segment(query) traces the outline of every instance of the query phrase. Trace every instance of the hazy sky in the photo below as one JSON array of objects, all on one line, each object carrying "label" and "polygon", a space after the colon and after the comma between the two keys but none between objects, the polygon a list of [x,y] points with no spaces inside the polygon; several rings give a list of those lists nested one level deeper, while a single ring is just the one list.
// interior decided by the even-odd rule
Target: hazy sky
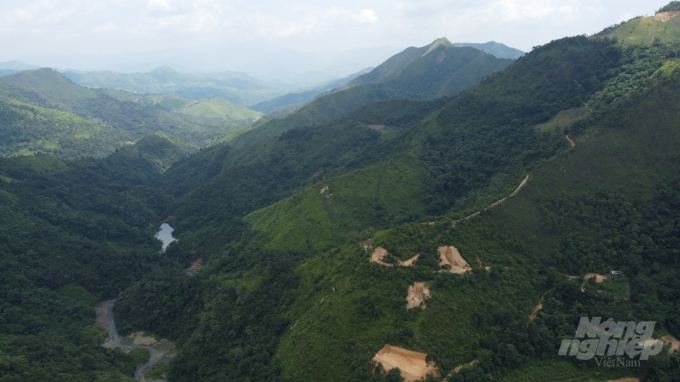
[{"label": "hazy sky", "polygon": [[346,1],[201,0],[3,0],[0,12],[0,60],[20,59],[38,54],[90,54],[120,52],[145,52],[169,48],[210,47],[223,46],[236,43],[277,45],[308,52],[345,50],[360,47],[401,47],[426,45],[436,38],[444,36],[455,42],[484,42],[493,40],[527,51],[532,47],[560,37],[594,33],[612,24],[640,15],[651,14],[669,1],[663,0],[593,0],[589,1],[571,0],[414,0],[392,1],[380,0]]}]

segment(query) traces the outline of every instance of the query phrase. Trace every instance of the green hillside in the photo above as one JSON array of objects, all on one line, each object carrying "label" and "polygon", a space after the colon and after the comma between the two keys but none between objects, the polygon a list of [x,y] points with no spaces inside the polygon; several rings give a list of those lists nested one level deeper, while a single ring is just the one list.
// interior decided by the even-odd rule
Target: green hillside
[{"label": "green hillside", "polygon": [[96,162],[101,171],[114,179],[137,185],[150,185],[157,181],[163,173],[175,163],[186,157],[192,150],[188,147],[174,141],[170,138],[160,133],[155,133],[134,144],[127,145],[119,149],[113,154]]},{"label": "green hillside", "polygon": [[0,156],[26,155],[38,152],[48,153],[63,158],[77,158],[83,156],[100,156],[102,152],[110,151],[112,148],[121,146],[129,139],[125,134],[109,127],[100,125],[66,112],[29,105],[9,98],[0,96],[0,143]]},{"label": "green hillside", "polygon": [[218,97],[207,99],[201,99],[195,100],[169,95],[139,95],[131,93],[118,91],[113,89],[105,89],[105,93],[119,100],[140,103],[146,106],[158,108],[170,112],[193,117],[203,125],[214,126],[228,124],[245,125],[250,124],[260,118],[263,114]]},{"label": "green hillside", "polygon": [[219,98],[204,100],[189,100],[174,96],[138,96],[131,93],[111,89],[95,90],[78,86],[52,69],[42,69],[0,78],[0,94],[4,117],[0,123],[0,131],[6,138],[0,145],[2,155],[9,155],[41,152],[53,154],[63,158],[75,158],[84,156],[103,157],[126,144],[134,143],[151,134],[158,132],[165,134],[193,151],[231,138],[247,129],[247,125],[259,118],[262,114]]},{"label": "green hillside", "polygon": [[[447,378],[454,381],[501,380],[612,380],[629,376],[661,381],[678,374],[677,357],[659,356],[640,369],[603,369],[556,358],[559,341],[573,335],[580,316],[605,316],[620,320],[656,320],[659,335],[679,333],[675,301],[679,204],[677,141],[679,66],[672,60],[680,45],[643,45],[622,49],[615,41],[576,37],[552,42],[529,53],[504,70],[456,96],[431,102],[387,101],[366,105],[328,124],[287,131],[281,137],[246,148],[218,147],[184,160],[164,175],[159,184],[179,198],[171,209],[179,221],[180,245],[175,249],[191,261],[200,256],[208,265],[192,283],[209,302],[203,314],[175,313],[201,310],[182,289],[169,287],[176,281],[152,277],[120,295],[120,318],[132,328],[144,328],[187,340],[171,372],[176,380],[269,379],[279,376],[284,380],[383,380],[371,372],[370,359],[386,344],[427,353],[445,377],[462,363],[479,362]],[[473,270],[462,276],[440,271],[437,250],[444,246],[456,246]],[[432,294],[425,309],[405,310],[406,290],[415,282],[425,282]],[[370,263],[365,245],[386,248],[392,263],[420,255],[414,267],[387,267]],[[166,299],[178,301],[176,305],[145,299],[152,316],[138,319],[134,301],[166,284]],[[586,272],[607,273],[621,269],[627,277],[598,284],[582,279]],[[543,306],[532,323],[527,319],[540,300]],[[253,334],[234,334],[245,326]],[[515,192],[523,178],[529,181]],[[504,203],[484,210],[498,200]]]},{"label": "green hillside", "polygon": [[[278,122],[259,122],[241,138],[197,151],[178,134],[154,133],[103,158],[68,161],[41,154],[0,159],[0,237],[0,380],[129,380],[145,357],[99,346],[106,332],[92,326],[95,301],[116,299],[112,310],[121,336],[143,331],[175,342],[178,351],[146,377],[167,375],[167,381],[310,381],[549,382],[680,381],[680,340],[680,257],[680,39],[637,43],[602,36],[641,24],[636,19],[589,37],[577,36],[552,41],[510,62],[469,47],[455,47],[443,38],[424,48],[409,48],[373,73],[378,80],[324,96]],[[131,99],[132,93],[70,88],[47,75],[45,85],[66,87],[64,94],[41,89],[40,77],[28,75],[1,86],[14,92],[0,116],[73,124],[69,129],[111,128],[111,122],[88,124],[100,110],[85,95],[95,94],[113,105],[190,121],[191,102],[169,97]],[[557,354],[563,339],[573,339],[582,317],[654,323],[653,338],[664,340],[664,349],[634,367],[605,367],[600,356],[587,361]],[[172,225],[177,241],[159,255],[160,243],[152,236],[163,221]],[[390,99],[393,94],[408,94],[420,100]],[[207,103],[198,114],[218,112]]]},{"label": "green hillside", "polygon": [[234,140],[232,144],[237,147],[243,147],[249,144],[274,138],[289,129],[306,127],[329,122],[363,105],[378,101],[392,99],[432,99],[456,94],[474,85],[487,76],[510,65],[512,61],[498,59],[477,49],[465,47],[455,48],[444,37],[423,48],[409,48],[391,58],[369,73],[359,77],[350,83],[347,89],[319,97],[293,114],[280,119],[265,121]]},{"label": "green hillside", "polygon": [[617,38],[620,43],[624,45],[639,44],[667,44],[677,42],[680,38],[680,18],[673,16],[671,19],[658,14],[651,17],[639,17],[604,31],[593,36],[595,38]]}]

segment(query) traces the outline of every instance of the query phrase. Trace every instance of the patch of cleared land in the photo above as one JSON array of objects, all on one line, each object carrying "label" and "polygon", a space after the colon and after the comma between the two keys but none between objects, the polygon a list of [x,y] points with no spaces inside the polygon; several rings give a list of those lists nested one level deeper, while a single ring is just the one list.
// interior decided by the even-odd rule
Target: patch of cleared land
[{"label": "patch of cleared land", "polygon": [[155,344],[158,342],[153,336],[148,336],[143,334],[145,333],[141,332],[135,332],[128,337],[128,340],[134,344],[135,345],[143,345],[147,346]]},{"label": "patch of cleared land", "polygon": [[581,287],[581,291],[585,293],[585,286],[588,281],[592,278],[595,278],[596,283],[602,283],[606,278],[607,277],[596,273],[587,273],[585,276],[585,280],[582,285]]},{"label": "patch of cleared land", "polygon": [[413,286],[409,286],[408,290],[407,301],[407,309],[411,309],[417,307],[426,308],[425,300],[431,297],[431,294],[429,289],[424,282],[416,282]]},{"label": "patch of cleared land", "polygon": [[192,263],[191,267],[186,270],[186,274],[190,276],[197,274],[203,267],[202,257],[198,259],[193,263]]},{"label": "patch of cleared land", "polygon": [[401,375],[405,381],[410,382],[423,379],[428,375],[437,376],[438,372],[436,366],[432,364],[428,365],[426,361],[427,354],[408,350],[402,348],[386,345],[372,358],[377,363],[381,363],[386,371],[397,368],[401,371]]},{"label": "patch of cleared land", "polygon": [[[377,247],[373,252],[371,256],[370,261],[381,265],[391,267],[395,265],[393,264],[387,263],[382,260],[389,255],[386,249],[381,247]],[[403,261],[397,259],[397,265],[402,266],[413,266],[421,254],[417,254],[409,260]],[[364,248],[367,249],[366,245]]]},{"label": "patch of cleared land", "polygon": [[532,312],[529,317],[530,322],[532,322],[535,318],[539,310],[543,309],[542,298],[541,301],[533,308]]},{"label": "patch of cleared land", "polygon": [[668,12],[664,12],[658,13],[656,15],[652,16],[646,16],[645,18],[660,22],[667,22],[676,17],[680,16],[680,11],[672,11]]},{"label": "patch of cleared land", "polygon": [[672,354],[676,352],[680,351],[680,342],[676,338],[671,335],[666,335],[661,338],[664,343],[666,344],[670,344],[671,347],[668,354]]},{"label": "patch of cleared land", "polygon": [[468,272],[472,270],[471,266],[463,259],[458,250],[458,249],[452,246],[439,247],[438,251],[440,256],[440,261],[439,259],[440,266],[449,265],[451,273],[462,274]]},{"label": "patch of cleared land", "polygon": [[574,146],[575,148],[576,144],[575,140],[568,135],[566,135],[567,140],[568,140],[573,148]]}]

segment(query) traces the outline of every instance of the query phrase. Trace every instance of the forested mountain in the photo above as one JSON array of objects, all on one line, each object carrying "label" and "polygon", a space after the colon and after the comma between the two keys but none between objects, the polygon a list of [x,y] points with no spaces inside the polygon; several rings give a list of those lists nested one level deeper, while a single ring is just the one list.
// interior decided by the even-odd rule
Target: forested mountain
[{"label": "forested mountain", "polygon": [[127,144],[133,143],[152,133],[160,132],[172,137],[193,150],[218,142],[244,130],[244,126],[258,119],[262,114],[219,98],[204,100],[189,100],[174,96],[142,96],[111,89],[94,90],[78,86],[52,69],[31,70],[0,78],[0,142],[0,154],[5,156],[43,152],[70,159],[86,156],[102,157]]},{"label": "forested mountain", "polygon": [[[680,381],[680,353],[670,351],[680,337],[680,108],[680,33],[675,40],[675,18],[634,19],[591,37],[567,37],[538,47],[514,61],[502,60],[470,47],[454,47],[443,39],[423,48],[411,48],[376,69],[375,81],[322,97],[288,117],[285,128],[253,138],[253,134],[190,154],[191,147],[167,134],[153,134],[104,158],[64,161],[45,155],[0,159],[0,208],[9,219],[0,220],[0,296],[0,377],[9,380],[129,380],[136,361],[133,356],[100,347],[104,334],[92,326],[94,301],[115,299],[114,313],[120,334],[142,331],[173,340],[179,346],[176,358],[151,371],[171,381],[454,381],[611,381],[628,378],[650,381]],[[665,350],[634,367],[602,367],[599,359],[584,361],[557,355],[562,339],[573,339],[581,317],[607,317],[616,321],[655,322],[653,337],[664,340]],[[62,110],[74,124],[97,113],[79,88],[64,92],[37,91],[14,78],[13,89],[25,89],[23,97],[5,101],[8,115],[29,114],[51,123],[55,109]],[[313,108],[344,92],[377,86],[418,99],[381,99],[314,115]],[[138,99],[139,108],[190,113],[191,105],[172,98]],[[160,243],[151,236],[162,221],[173,225],[178,240],[159,256]],[[449,95],[456,85],[441,78],[473,78],[481,62],[497,68]],[[638,24],[652,22],[649,30],[667,30],[667,40],[644,38]],[[254,129],[274,129],[271,120]]]},{"label": "forested mountain", "polygon": [[249,132],[234,139],[233,145],[239,147],[276,137],[288,129],[305,127],[329,122],[363,105],[382,100],[399,99],[424,100],[453,95],[475,84],[485,77],[510,65],[512,61],[497,58],[477,49],[466,47],[455,47],[444,37],[427,46],[419,48],[412,47],[392,57],[368,73],[356,78],[344,89],[318,98],[291,115],[282,118],[262,122]]},{"label": "forested mountain", "polygon": [[96,302],[114,296],[132,282],[170,259],[158,257],[160,242],[154,239],[148,226],[159,221],[168,197],[149,187],[133,186],[104,175],[92,162],[65,162],[50,156],[40,154],[9,159],[0,158],[0,267],[0,379],[7,381],[131,381],[137,360],[132,356],[98,346],[107,335],[103,329],[93,326],[93,307]]}]

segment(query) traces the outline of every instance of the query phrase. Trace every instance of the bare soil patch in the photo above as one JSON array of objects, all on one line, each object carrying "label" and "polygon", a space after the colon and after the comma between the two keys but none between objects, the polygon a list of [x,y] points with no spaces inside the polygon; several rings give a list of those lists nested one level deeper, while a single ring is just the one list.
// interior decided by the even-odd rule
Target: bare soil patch
[{"label": "bare soil patch", "polygon": [[438,372],[436,366],[432,364],[428,365],[426,361],[427,354],[408,350],[402,348],[386,345],[372,358],[377,363],[381,363],[386,371],[397,368],[401,371],[402,377],[408,382],[424,379],[428,375],[437,376]]},{"label": "bare soil patch", "polygon": [[320,190],[321,195],[322,194],[329,190],[329,187],[327,185],[323,185],[325,186]]},{"label": "bare soil patch", "polygon": [[440,266],[448,265],[451,267],[450,271],[451,273],[462,274],[468,272],[472,270],[471,266],[463,259],[458,250],[458,249],[452,246],[438,248],[440,256]]},{"label": "bare soil patch", "polygon": [[669,349],[669,354],[672,354],[676,352],[680,351],[680,341],[677,340],[674,336],[670,335],[666,335],[661,338],[665,345],[666,344],[670,344],[671,346],[670,351]]},{"label": "bare soil patch", "polygon": [[540,310],[543,308],[542,299],[541,300],[532,310],[532,312],[529,317],[529,321],[532,322],[535,318],[539,310]]},{"label": "bare soil patch", "polygon": [[431,297],[431,294],[429,289],[424,282],[416,282],[413,286],[409,286],[408,290],[407,301],[407,309],[411,309],[413,308],[420,307],[424,310],[426,307],[425,300]]},{"label": "bare soil patch", "polygon": [[136,332],[131,335],[127,338],[135,345],[143,345],[147,346],[155,344],[158,342],[153,336],[147,336],[142,332]]},{"label": "bare soil patch", "polygon": [[[370,261],[381,265],[391,267],[395,265],[393,264],[387,263],[383,261],[384,257],[389,255],[386,249],[381,247],[377,247],[373,252],[371,256]],[[421,254],[416,254],[415,256],[405,261],[400,261],[402,260],[397,259],[397,265],[402,266],[413,266]],[[368,249],[368,247],[364,245],[364,249]]]},{"label": "bare soil patch", "polygon": [[680,16],[680,11],[673,11],[669,12],[665,12],[657,13],[657,14],[653,16],[649,16],[645,17],[645,18],[660,22],[667,22],[672,19],[676,17]]},{"label": "bare soil patch", "polygon": [[566,139],[570,142],[571,146],[574,147],[576,146],[576,144],[575,140],[568,135],[566,135]]},{"label": "bare soil patch", "polygon": [[596,283],[602,283],[606,278],[607,277],[596,273],[587,273],[585,276],[585,280],[582,285],[581,287],[581,291],[585,293],[585,286],[589,279],[594,278],[595,278]]}]

